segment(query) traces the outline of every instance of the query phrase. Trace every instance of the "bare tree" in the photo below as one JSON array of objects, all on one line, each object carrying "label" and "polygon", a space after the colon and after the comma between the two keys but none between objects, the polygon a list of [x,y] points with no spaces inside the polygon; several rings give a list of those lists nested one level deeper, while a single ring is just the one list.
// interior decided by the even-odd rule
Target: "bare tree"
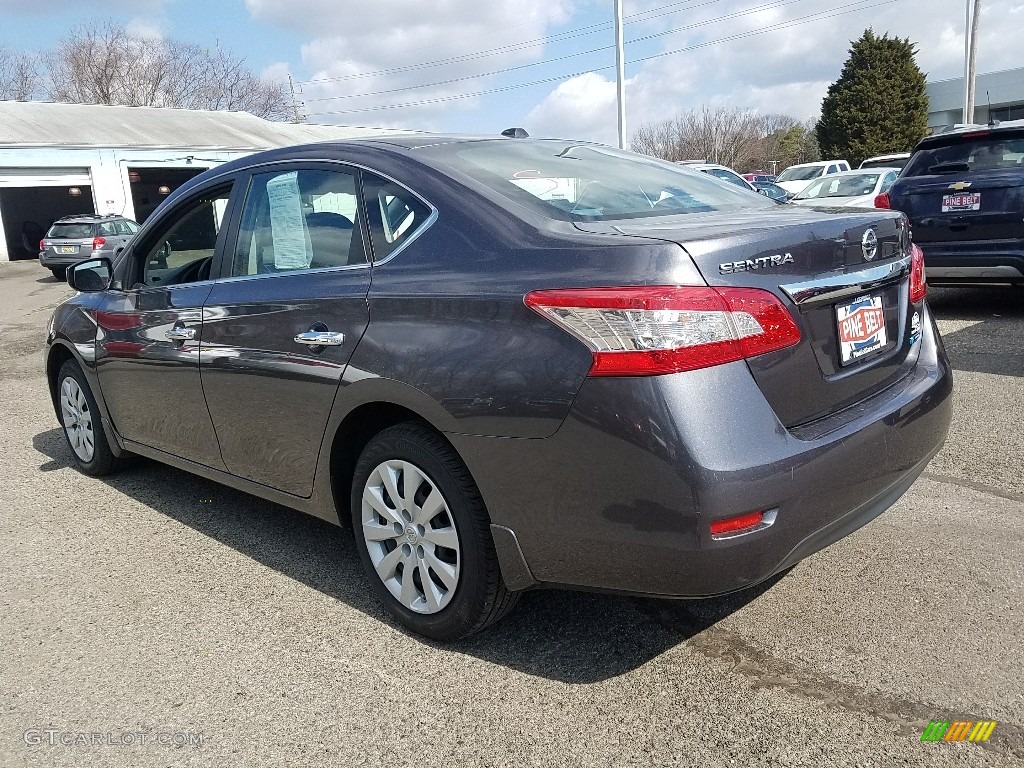
[{"label": "bare tree", "polygon": [[39,72],[39,62],[33,54],[12,52],[0,47],[0,100],[28,101],[39,93],[41,89],[41,78]]},{"label": "bare tree", "polygon": [[642,125],[634,135],[630,145],[634,150],[672,160],[702,160],[730,166],[744,166],[760,154],[760,143],[763,138],[763,120],[755,111],[729,107],[704,107],[680,113],[673,119],[659,123]]},{"label": "bare tree", "polygon": [[813,142],[813,131],[793,117],[780,114],[760,114],[753,110],[728,107],[712,108],[706,106],[681,113],[671,120],[641,125],[632,137],[631,146],[636,151],[670,160],[700,160],[722,164],[743,171],[765,168],[774,160],[780,167],[814,158],[808,156],[818,151]]},{"label": "bare tree", "polygon": [[43,56],[49,80],[49,95],[54,101],[219,110],[245,111],[271,120],[285,120],[292,116],[292,108],[283,84],[262,79],[245,65],[245,60],[221,48],[205,49],[197,45],[171,39],[154,39],[133,35],[121,26],[108,22],[85,24],[77,28],[56,48]]}]

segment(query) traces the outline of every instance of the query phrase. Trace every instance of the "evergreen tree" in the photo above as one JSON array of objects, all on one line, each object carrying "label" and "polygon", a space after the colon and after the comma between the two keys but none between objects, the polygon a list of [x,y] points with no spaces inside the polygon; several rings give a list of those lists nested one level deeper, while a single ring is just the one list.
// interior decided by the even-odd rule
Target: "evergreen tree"
[{"label": "evergreen tree", "polygon": [[839,79],[830,86],[822,104],[821,117],[815,129],[823,158],[847,159],[855,169],[864,159],[874,155],[910,150],[927,132],[928,101],[925,89],[925,76],[915,62],[916,46],[907,39],[877,37],[870,28],[853,44]]}]

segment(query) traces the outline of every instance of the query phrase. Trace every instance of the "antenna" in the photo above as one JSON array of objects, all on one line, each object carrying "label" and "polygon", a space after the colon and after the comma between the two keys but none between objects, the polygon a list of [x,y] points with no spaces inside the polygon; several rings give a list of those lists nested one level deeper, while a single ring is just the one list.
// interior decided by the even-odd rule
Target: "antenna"
[{"label": "antenna", "polygon": [[988,104],[988,117],[989,115],[988,125],[992,127],[998,125],[1000,121],[992,117],[992,111],[990,94],[989,90],[986,90],[986,96]]}]

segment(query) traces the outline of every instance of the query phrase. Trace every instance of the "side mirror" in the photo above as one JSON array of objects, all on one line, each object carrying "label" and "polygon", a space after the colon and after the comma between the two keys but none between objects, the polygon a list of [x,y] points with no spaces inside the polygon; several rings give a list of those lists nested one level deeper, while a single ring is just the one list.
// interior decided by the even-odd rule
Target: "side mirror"
[{"label": "side mirror", "polygon": [[111,261],[105,257],[100,257],[81,262],[72,266],[67,272],[67,282],[74,290],[82,292],[99,292],[109,289],[113,270]]}]

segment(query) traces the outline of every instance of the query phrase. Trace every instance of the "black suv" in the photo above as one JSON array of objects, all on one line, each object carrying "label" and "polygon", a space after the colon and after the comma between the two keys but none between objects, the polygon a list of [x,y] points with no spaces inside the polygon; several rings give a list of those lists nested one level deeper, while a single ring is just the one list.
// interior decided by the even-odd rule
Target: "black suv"
[{"label": "black suv", "polygon": [[68,266],[86,259],[99,256],[112,258],[123,249],[140,228],[138,223],[119,215],[80,214],[61,218],[54,222],[40,242],[39,260],[42,266],[51,270],[55,278],[63,280]]},{"label": "black suv", "polygon": [[983,126],[967,126],[921,139],[901,175],[888,192],[889,206],[906,214],[910,218],[914,241],[924,250],[929,282],[936,284],[995,283],[1024,283],[1024,119]]}]

